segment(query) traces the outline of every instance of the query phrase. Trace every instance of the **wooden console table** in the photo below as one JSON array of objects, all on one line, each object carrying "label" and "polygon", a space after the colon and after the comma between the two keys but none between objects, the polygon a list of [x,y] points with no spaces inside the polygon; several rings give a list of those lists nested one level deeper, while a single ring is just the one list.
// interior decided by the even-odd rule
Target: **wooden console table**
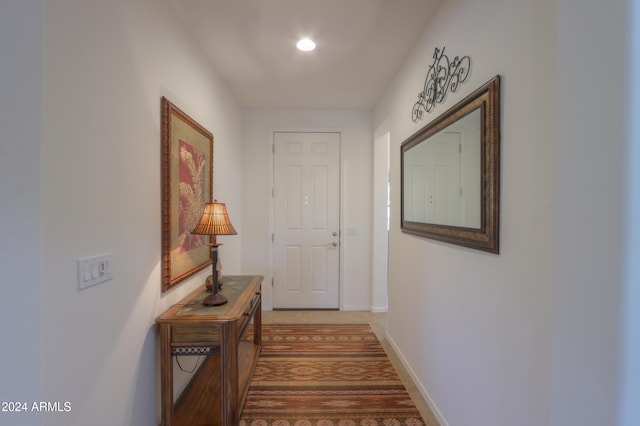
[{"label": "wooden console table", "polygon": [[[161,397],[163,426],[196,425],[234,426],[239,423],[241,412],[261,347],[261,290],[262,276],[224,276],[221,293],[229,300],[225,305],[209,307],[203,305],[202,300],[209,294],[202,286],[160,315],[156,320],[160,328]],[[206,359],[175,404],[173,392],[173,356],[206,355]],[[253,319],[253,339],[244,338],[245,331]]]}]

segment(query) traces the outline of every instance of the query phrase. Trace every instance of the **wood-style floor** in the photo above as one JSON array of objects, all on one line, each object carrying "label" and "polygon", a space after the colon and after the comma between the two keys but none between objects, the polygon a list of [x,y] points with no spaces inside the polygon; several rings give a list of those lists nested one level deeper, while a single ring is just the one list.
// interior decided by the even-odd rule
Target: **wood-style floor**
[{"label": "wood-style floor", "polygon": [[373,313],[365,311],[317,311],[313,310],[305,311],[287,311],[264,311],[262,315],[263,324],[286,323],[310,324],[319,323],[346,323],[350,324],[363,323],[368,323],[378,338],[392,362],[405,386],[409,392],[416,406],[420,411],[427,426],[439,426],[437,419],[391,346],[386,339],[386,313]]}]

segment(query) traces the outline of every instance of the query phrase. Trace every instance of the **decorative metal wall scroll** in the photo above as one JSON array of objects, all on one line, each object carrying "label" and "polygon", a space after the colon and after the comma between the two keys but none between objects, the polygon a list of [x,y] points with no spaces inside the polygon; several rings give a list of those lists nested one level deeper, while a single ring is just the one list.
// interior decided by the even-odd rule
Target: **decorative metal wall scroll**
[{"label": "decorative metal wall scroll", "polygon": [[423,90],[418,95],[418,100],[414,105],[412,109],[412,119],[414,123],[422,119],[425,111],[428,113],[432,111],[436,104],[444,102],[449,90],[452,92],[456,92],[460,84],[466,82],[470,73],[471,60],[469,56],[460,57],[456,56],[450,61],[448,57],[444,54],[445,49],[443,46],[442,50],[436,47],[433,55],[434,61],[430,66],[426,76]]}]

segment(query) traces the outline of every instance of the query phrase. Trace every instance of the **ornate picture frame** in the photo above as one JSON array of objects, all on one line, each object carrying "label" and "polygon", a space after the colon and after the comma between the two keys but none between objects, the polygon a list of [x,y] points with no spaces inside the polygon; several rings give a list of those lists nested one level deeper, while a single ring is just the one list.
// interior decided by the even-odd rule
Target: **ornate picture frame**
[{"label": "ornate picture frame", "polygon": [[183,280],[211,264],[209,243],[211,236],[190,234],[191,230],[197,223],[206,203],[211,202],[213,183],[213,134],[202,126],[163,96],[161,102],[161,179],[162,241],[162,292],[166,292]]}]

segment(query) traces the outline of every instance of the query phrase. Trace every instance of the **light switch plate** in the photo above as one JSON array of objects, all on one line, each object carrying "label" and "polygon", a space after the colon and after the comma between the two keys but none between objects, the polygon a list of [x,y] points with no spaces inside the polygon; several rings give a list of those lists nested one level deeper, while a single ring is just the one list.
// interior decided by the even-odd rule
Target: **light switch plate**
[{"label": "light switch plate", "polygon": [[78,289],[80,290],[111,280],[113,277],[112,252],[97,256],[77,259],[78,281]]}]

